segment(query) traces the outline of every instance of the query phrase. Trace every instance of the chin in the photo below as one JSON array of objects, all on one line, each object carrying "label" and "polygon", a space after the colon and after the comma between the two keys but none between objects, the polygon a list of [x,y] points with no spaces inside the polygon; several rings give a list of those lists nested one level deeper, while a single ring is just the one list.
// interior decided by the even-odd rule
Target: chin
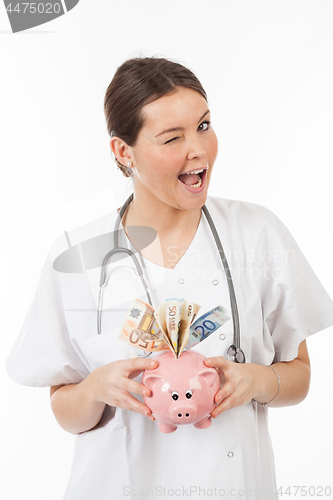
[{"label": "chin", "polygon": [[207,197],[207,193],[203,194],[204,193],[200,193],[200,197],[199,195],[196,199],[186,201],[183,199],[181,203],[179,205],[179,209],[190,211],[194,211],[202,208],[202,206],[206,203]]}]

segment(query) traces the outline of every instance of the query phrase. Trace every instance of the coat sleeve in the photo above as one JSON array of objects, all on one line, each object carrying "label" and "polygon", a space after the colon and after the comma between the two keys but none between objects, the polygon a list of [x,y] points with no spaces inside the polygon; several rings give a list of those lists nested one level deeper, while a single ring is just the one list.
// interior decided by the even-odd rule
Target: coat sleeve
[{"label": "coat sleeve", "polygon": [[61,273],[54,270],[50,256],[48,256],[44,265],[35,295],[19,335],[8,356],[6,363],[7,374],[16,382],[25,385],[39,387],[44,387],[63,384],[77,383],[84,379],[89,373],[84,363],[72,344],[68,331],[64,311],[62,293]]},{"label": "coat sleeve", "polygon": [[284,224],[270,210],[264,209],[265,218],[268,224],[265,225],[264,236],[271,251],[269,253],[270,278],[262,290],[262,298],[264,327],[270,335],[274,345],[274,362],[281,361],[289,361],[297,357],[299,344],[311,335],[327,328],[333,324],[333,303],[331,299],[313,270],[291,234]]}]

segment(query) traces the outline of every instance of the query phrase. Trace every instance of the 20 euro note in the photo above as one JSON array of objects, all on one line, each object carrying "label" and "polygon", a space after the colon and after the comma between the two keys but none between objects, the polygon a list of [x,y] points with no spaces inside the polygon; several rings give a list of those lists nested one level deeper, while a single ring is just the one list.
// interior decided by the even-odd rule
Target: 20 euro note
[{"label": "20 euro note", "polygon": [[165,337],[163,332],[159,326],[155,317],[153,307],[137,298],[133,303],[130,310],[127,314],[123,327],[118,338],[137,348],[147,351],[156,352],[169,349],[168,343],[165,341]]},{"label": "20 euro note", "polygon": [[227,322],[230,318],[226,310],[221,306],[217,306],[203,315],[198,318],[190,327],[188,344],[187,345],[187,349],[193,347],[213,333],[221,326]]}]

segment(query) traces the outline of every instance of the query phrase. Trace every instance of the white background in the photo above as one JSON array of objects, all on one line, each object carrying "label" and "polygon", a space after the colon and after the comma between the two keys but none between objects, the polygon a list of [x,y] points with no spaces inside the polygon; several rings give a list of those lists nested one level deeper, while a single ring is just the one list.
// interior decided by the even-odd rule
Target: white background
[{"label": "white background", "polygon": [[[103,108],[104,93],[118,65],[133,55],[162,55],[183,63],[197,74],[208,94],[214,127],[219,139],[219,152],[210,188],[211,195],[254,202],[268,207],[280,217],[291,231],[328,292],[333,297],[332,251],[333,247],[332,227],[333,47],[333,1],[282,0],[278,1],[232,0],[120,0],[81,0],[73,10],[52,22],[25,32],[12,34],[2,1],[0,7],[0,49],[1,59],[0,100],[1,140],[1,325],[1,469],[0,496],[6,499],[58,500],[62,498],[69,476],[75,437],[59,428],[50,409],[48,389],[25,388],[13,383],[5,373],[4,362],[25,318],[43,263],[52,240],[63,230],[80,223],[82,219],[112,210],[122,199],[126,184],[110,157]],[[275,451],[278,485],[285,489],[289,486],[331,486],[333,497],[331,416],[332,412],[331,358],[333,345],[332,327],[308,340],[313,372],[311,389],[307,399],[298,407],[270,409],[270,428]]]}]

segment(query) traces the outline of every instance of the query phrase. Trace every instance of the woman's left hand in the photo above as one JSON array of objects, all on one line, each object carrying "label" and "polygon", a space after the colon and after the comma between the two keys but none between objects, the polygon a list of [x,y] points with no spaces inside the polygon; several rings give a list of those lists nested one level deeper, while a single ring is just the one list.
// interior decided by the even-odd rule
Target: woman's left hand
[{"label": "woman's left hand", "polygon": [[258,393],[257,382],[255,375],[254,365],[250,363],[241,364],[232,362],[227,360],[221,356],[207,358],[205,361],[206,366],[215,367],[219,375],[221,387],[215,396],[215,401],[217,405],[211,414],[212,418],[215,418],[223,412],[231,408],[241,406],[250,402],[255,396]]}]

